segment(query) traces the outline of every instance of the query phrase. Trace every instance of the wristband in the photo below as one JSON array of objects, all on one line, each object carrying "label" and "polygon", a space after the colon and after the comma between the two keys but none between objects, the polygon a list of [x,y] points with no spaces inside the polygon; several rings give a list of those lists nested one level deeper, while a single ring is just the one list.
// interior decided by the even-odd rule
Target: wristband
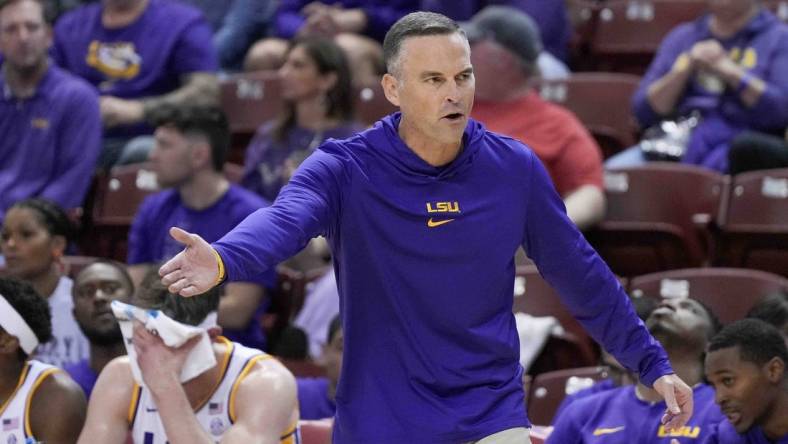
[{"label": "wristband", "polygon": [[221,257],[216,250],[212,248],[212,251],[217,261],[218,269],[218,275],[216,280],[213,285],[216,286],[223,282],[226,276],[225,266]]},{"label": "wristband", "polygon": [[736,94],[739,95],[745,91],[751,84],[753,77],[747,70],[742,75],[735,91]]}]

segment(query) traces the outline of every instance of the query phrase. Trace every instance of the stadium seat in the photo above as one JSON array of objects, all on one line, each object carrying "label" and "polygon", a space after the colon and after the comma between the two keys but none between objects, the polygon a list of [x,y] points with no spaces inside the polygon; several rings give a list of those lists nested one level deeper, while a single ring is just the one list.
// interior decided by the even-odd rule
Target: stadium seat
[{"label": "stadium seat", "polygon": [[606,73],[577,73],[565,80],[535,80],[534,85],[545,99],[560,104],[573,112],[597,140],[606,158],[622,149],[633,145],[636,141],[635,134],[638,128],[630,109],[630,100],[638,85],[640,77],[628,74]]},{"label": "stadium seat", "polygon": [[235,74],[222,79],[220,83],[220,103],[229,120],[232,136],[231,149],[227,160],[236,163],[242,163],[244,150],[254,134],[261,125],[267,121],[274,119],[280,112],[283,105],[280,93],[279,79],[276,71],[260,71],[256,72]]},{"label": "stadium seat", "polygon": [[365,86],[356,88],[355,95],[355,112],[357,120],[362,123],[370,126],[384,116],[396,111],[399,109],[389,102],[384,95],[382,87],[379,82]]},{"label": "stadium seat", "polygon": [[733,177],[730,189],[726,196],[719,220],[720,231],[716,241],[716,264],[728,266],[752,268],[769,271],[788,277],[788,168],[784,169],[768,170],[743,173]]},{"label": "stadium seat", "polygon": [[332,438],[332,430],[333,420],[329,419],[324,420],[300,420],[299,425],[301,433],[301,444],[331,444]]},{"label": "stadium seat", "polygon": [[652,297],[658,299],[673,297],[690,297],[702,302],[711,308],[724,324],[743,318],[747,313],[763,296],[778,291],[788,291],[788,279],[778,275],[757,270],[734,268],[695,268],[668,271],[650,274],[633,278],[630,282],[630,292],[635,296]]},{"label": "stadium seat", "polygon": [[146,196],[158,190],[155,173],[151,171],[148,163],[137,164],[113,167],[108,174],[99,174],[96,183],[90,222],[85,241],[82,242],[81,249],[85,254],[94,256],[111,258],[122,262],[126,260],[127,243],[128,231],[139,206]]},{"label": "stadium seat", "polygon": [[580,349],[578,354],[572,357],[569,367],[575,367],[595,362],[596,356],[596,347],[594,342],[579,323],[564,306],[558,294],[542,277],[535,266],[531,265],[517,267],[515,281],[513,312],[521,312],[536,316],[554,316],[568,334],[563,337],[550,338],[556,343],[551,347],[549,342],[543,349],[555,353],[554,356],[538,356],[530,368],[529,373],[536,374],[545,369],[552,369],[567,366],[560,349],[574,349],[576,344]]},{"label": "stadium seat", "polygon": [[706,228],[717,215],[727,182],[726,177],[708,169],[675,163],[651,162],[641,166],[605,171],[605,191],[607,199],[607,210],[604,220],[585,233],[586,237],[616,274],[620,276],[631,276],[671,269],[699,266],[707,261],[710,236]]},{"label": "stadium seat", "polygon": [[551,424],[555,413],[563,399],[568,395],[591,386],[596,382],[608,377],[607,368],[600,366],[590,367],[574,368],[543,373],[535,377],[532,383],[527,403],[528,419],[535,424]]},{"label": "stadium seat", "polygon": [[706,11],[706,0],[607,0],[600,6],[590,46],[591,53],[597,63],[597,70],[607,70],[642,74],[652,59],[664,37],[678,24],[694,20]]}]

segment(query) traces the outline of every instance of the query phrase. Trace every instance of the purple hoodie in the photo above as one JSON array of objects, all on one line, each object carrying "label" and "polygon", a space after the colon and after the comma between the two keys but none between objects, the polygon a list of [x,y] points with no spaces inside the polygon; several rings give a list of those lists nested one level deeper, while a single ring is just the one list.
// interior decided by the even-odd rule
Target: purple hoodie
[{"label": "purple hoodie", "polygon": [[329,140],[302,164],[271,207],[255,212],[214,245],[224,261],[229,280],[248,280],[301,249],[315,235],[326,234],[333,252],[345,338],[343,364],[336,397],[334,443],[452,443],[477,440],[508,428],[529,426],[524,407],[518,339],[513,313],[514,253],[522,244],[547,280],[563,295],[563,301],[597,341],[650,385],[660,376],[672,372],[665,353],[638,319],[617,279],[571,223],[547,173],[532,151],[519,142],[487,131],[480,123],[471,120],[465,129],[462,152],[450,164],[437,168],[424,162],[398,137],[399,112],[380,120],[374,127],[346,140]]}]

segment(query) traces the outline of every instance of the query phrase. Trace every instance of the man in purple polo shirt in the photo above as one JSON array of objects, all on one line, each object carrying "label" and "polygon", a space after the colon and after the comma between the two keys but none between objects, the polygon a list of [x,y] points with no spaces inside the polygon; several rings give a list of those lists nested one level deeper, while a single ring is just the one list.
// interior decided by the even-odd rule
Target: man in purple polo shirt
[{"label": "man in purple polo shirt", "polygon": [[545,170],[532,151],[518,141],[492,133],[469,118],[475,87],[468,40],[455,22],[439,14],[420,12],[406,15],[389,30],[383,44],[388,73],[381,79],[386,98],[402,110],[379,121],[374,127],[348,139],[327,141],[301,165],[272,206],[254,213],[212,246],[197,235],[173,227],[171,234],[188,247],[159,270],[171,292],[194,297],[226,279],[245,280],[269,269],[301,248],[313,237],[324,233],[333,251],[344,337],[343,364],[337,389],[334,443],[437,443],[480,442],[525,443],[529,442],[516,326],[512,311],[515,251],[521,244],[549,283],[556,288],[567,306],[591,334],[626,367],[639,373],[641,381],[666,397],[668,410],[663,419],[669,429],[683,427],[692,412],[692,390],[674,374],[664,351],[636,315],[621,285],[571,222]]},{"label": "man in purple polo shirt", "polygon": [[218,64],[210,27],[196,8],[170,0],[103,0],[79,8],[64,15],[56,24],[53,57],[60,66],[83,78],[96,87],[101,95],[101,115],[106,129],[105,137],[116,142],[107,144],[101,163],[106,166],[117,161],[123,142],[135,136],[151,133],[152,129],[144,123],[151,111],[165,104],[180,106],[191,105],[213,105],[218,103],[218,83],[215,74]]},{"label": "man in purple polo shirt", "polygon": [[717,393],[715,399],[727,419],[721,421],[714,432],[703,444],[788,444],[788,372],[785,367],[788,362],[788,348],[779,330],[763,321],[756,319],[744,319],[736,322],[726,327],[714,337],[709,345],[705,362],[706,377]]},{"label": "man in purple polo shirt", "polygon": [[[127,262],[131,265],[129,271],[138,286],[150,266],[176,255],[181,249],[180,245],[168,236],[168,227],[177,226],[198,233],[206,239],[217,240],[257,209],[268,206],[267,202],[252,192],[229,182],[222,172],[229,141],[229,127],[225,115],[218,108],[165,106],[153,113],[153,122],[157,127],[155,134],[156,144],[151,154],[151,165],[160,187],[167,189],[149,197],[142,203],[131,227]],[[265,349],[265,337],[257,318],[266,308],[265,287],[272,288],[276,282],[275,270],[271,269],[265,273],[251,277],[244,282],[229,283],[225,286],[219,309],[219,325],[223,327],[225,336],[244,345],[260,349]]]},{"label": "man in purple polo shirt", "polygon": [[572,403],[556,418],[554,430],[548,438],[547,444],[580,444],[604,442],[610,444],[669,444],[673,438],[680,443],[699,443],[710,434],[714,425],[722,419],[722,414],[714,402],[714,390],[703,382],[703,361],[706,345],[721,327],[719,321],[710,309],[697,301],[689,298],[673,298],[664,300],[646,319],[646,324],[652,334],[665,348],[671,361],[679,376],[693,387],[694,405],[693,416],[685,426],[675,431],[668,431],[659,421],[665,406],[658,393],[640,383],[616,388],[592,395]]},{"label": "man in purple polo shirt", "polygon": [[0,50],[5,58],[0,77],[0,177],[0,222],[5,212],[15,202],[32,197],[41,197],[54,201],[65,209],[81,207],[88,188],[100,149],[101,125],[97,95],[89,85],[50,63],[46,54],[51,42],[51,31],[45,20],[42,3],[35,0],[2,0],[0,4]]}]

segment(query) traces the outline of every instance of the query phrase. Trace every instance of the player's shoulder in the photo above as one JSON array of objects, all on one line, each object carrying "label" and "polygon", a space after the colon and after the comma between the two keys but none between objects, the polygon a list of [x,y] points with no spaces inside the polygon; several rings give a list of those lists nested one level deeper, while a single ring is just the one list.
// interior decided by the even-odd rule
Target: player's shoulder
[{"label": "player's shoulder", "polygon": [[227,198],[232,207],[242,214],[240,215],[243,217],[260,208],[265,207],[270,205],[270,203],[255,193],[236,184],[231,184],[227,192]]},{"label": "player's shoulder", "polygon": [[140,205],[138,212],[139,215],[147,215],[145,216],[156,214],[160,216],[170,213],[181,204],[180,196],[176,189],[171,188],[153,193],[145,197]]},{"label": "player's shoulder", "polygon": [[70,31],[79,28],[84,30],[90,28],[85,26],[87,23],[91,23],[99,18],[101,14],[101,2],[93,2],[78,7],[71,10],[62,15],[57,21],[55,25],[56,31]]},{"label": "player's shoulder", "polygon": [[38,376],[31,399],[31,411],[35,412],[40,411],[51,411],[54,409],[73,409],[84,413],[87,402],[83,391],[79,385],[72,379],[68,373],[56,367],[50,367],[43,370]]}]

